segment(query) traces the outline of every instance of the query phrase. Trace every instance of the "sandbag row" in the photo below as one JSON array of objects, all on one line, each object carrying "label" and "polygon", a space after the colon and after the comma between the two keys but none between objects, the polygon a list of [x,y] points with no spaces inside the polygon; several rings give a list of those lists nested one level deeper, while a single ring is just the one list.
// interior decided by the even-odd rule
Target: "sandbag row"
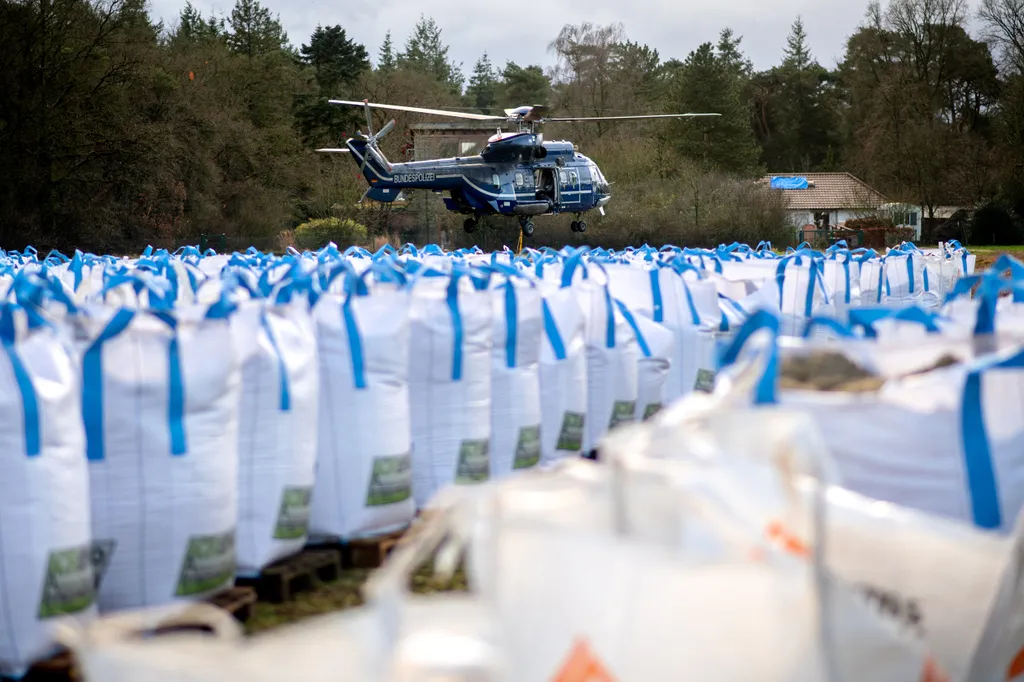
[{"label": "sandbag row", "polygon": [[[832,301],[835,291],[811,273],[831,262],[852,264],[851,252],[812,253],[806,248],[778,258],[768,249],[572,250],[490,254],[414,249],[340,252],[330,246],[315,253],[217,255],[188,248],[175,255],[149,250],[139,259],[2,253],[0,285],[9,300],[8,377],[0,393],[9,404],[3,478],[21,512],[0,514],[4,533],[32,533],[20,554],[1,547],[6,569],[0,596],[12,608],[15,637],[0,644],[0,660],[17,670],[43,654],[50,641],[42,626],[52,614],[109,610],[202,597],[324,536],[347,538],[403,526],[446,485],[478,483],[594,450],[609,431],[624,423],[651,418],[664,406],[696,389],[710,390],[718,365],[717,352],[758,305],[783,309],[770,294],[796,286]],[[881,257],[861,253],[861,265],[918,259],[926,270],[934,259],[952,268],[961,251],[903,257],[902,251]],[[48,525],[25,517],[49,497],[59,501]],[[34,484],[25,483],[33,466],[46,473]],[[51,606],[36,608],[45,581]]]}]

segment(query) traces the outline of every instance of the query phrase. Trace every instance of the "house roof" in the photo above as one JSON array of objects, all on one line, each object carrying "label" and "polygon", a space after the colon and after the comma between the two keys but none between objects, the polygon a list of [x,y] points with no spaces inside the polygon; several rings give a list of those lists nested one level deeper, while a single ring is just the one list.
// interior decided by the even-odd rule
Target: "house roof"
[{"label": "house roof", "polygon": [[789,209],[802,210],[869,209],[875,209],[888,201],[886,197],[856,177],[847,172],[814,172],[810,173],[774,173],[761,179],[761,183],[770,184],[772,177],[795,177],[806,178],[809,186],[805,189],[777,189],[789,200]]}]

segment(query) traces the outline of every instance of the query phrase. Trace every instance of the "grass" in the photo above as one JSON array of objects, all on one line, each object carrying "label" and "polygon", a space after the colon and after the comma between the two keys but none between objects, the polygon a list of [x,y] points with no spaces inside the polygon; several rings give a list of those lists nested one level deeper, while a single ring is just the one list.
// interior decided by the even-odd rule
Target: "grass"
[{"label": "grass", "polygon": [[1024,260],[1024,245],[1003,245],[981,246],[967,245],[966,247],[969,252],[977,256],[975,267],[976,271],[980,271],[992,265],[1001,255],[1006,254],[1016,258]]},{"label": "grass", "polygon": [[[315,584],[312,590],[297,594],[294,601],[281,604],[258,602],[254,605],[252,614],[246,625],[246,633],[254,633],[295,622],[313,616],[360,606],[364,603],[362,588],[373,569],[345,569],[336,581]],[[411,577],[410,590],[415,593],[427,593],[445,591],[463,591],[467,589],[465,572],[460,568],[449,582],[439,582],[433,575],[433,567],[427,564]]]}]

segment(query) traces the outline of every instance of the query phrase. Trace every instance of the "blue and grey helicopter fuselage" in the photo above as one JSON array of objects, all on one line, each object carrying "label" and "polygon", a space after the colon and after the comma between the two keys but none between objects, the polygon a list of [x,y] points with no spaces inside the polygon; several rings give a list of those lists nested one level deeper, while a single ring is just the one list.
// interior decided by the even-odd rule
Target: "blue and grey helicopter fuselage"
[{"label": "blue and grey helicopter fuselage", "polygon": [[[561,141],[544,142],[541,135],[530,132],[507,132],[493,135],[479,155],[398,163],[389,163],[378,149],[357,138],[347,140],[346,145],[370,185],[365,197],[378,201],[393,202],[404,189],[421,189],[448,194],[444,198],[445,207],[450,211],[471,216],[466,223],[466,229],[472,232],[477,218],[487,215],[502,215],[520,218],[520,223],[532,233],[529,217],[548,214],[572,213],[578,216],[587,211],[603,208],[611,198],[609,185],[595,162],[577,151],[571,142]],[[586,224],[578,220],[573,225],[574,231]]]}]

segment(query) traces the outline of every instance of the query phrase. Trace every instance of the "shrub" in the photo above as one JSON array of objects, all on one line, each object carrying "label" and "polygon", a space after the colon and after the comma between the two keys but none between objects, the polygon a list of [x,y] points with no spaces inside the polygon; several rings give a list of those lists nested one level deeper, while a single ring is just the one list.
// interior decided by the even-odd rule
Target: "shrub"
[{"label": "shrub", "polygon": [[977,245],[1016,245],[1021,243],[1021,231],[1011,211],[1002,204],[992,201],[980,207],[969,220],[968,231],[971,243]]},{"label": "shrub", "polygon": [[362,245],[366,243],[368,235],[366,226],[349,219],[342,219],[332,217],[311,220],[296,227],[294,231],[294,238],[297,248],[301,250],[317,250],[332,242],[341,250],[353,245]]},{"label": "shrub", "polygon": [[915,229],[907,227],[894,227],[889,219],[878,217],[866,217],[846,221],[846,227],[853,230],[863,231],[863,239],[862,246],[870,249],[883,250],[887,247],[893,247],[905,241],[912,241],[915,237]]},{"label": "shrub", "polygon": [[[618,249],[647,243],[653,245],[672,244],[685,247],[713,247],[738,241],[753,246],[762,241],[769,241],[776,249],[795,244],[796,231],[788,222],[785,202],[781,194],[753,181],[721,173],[705,171],[692,165],[683,165],[674,178],[645,177],[642,182],[616,184],[605,217],[593,212],[584,215],[588,225],[588,231],[582,235],[570,232],[571,214],[538,217],[535,221],[536,233],[526,244],[534,247],[549,246],[554,247],[586,245]],[[468,236],[461,232],[461,216],[456,216],[458,222],[450,227],[454,247],[478,245],[485,250],[500,249],[503,244],[516,247],[518,232],[514,219],[495,217],[486,219],[487,226]]]}]

